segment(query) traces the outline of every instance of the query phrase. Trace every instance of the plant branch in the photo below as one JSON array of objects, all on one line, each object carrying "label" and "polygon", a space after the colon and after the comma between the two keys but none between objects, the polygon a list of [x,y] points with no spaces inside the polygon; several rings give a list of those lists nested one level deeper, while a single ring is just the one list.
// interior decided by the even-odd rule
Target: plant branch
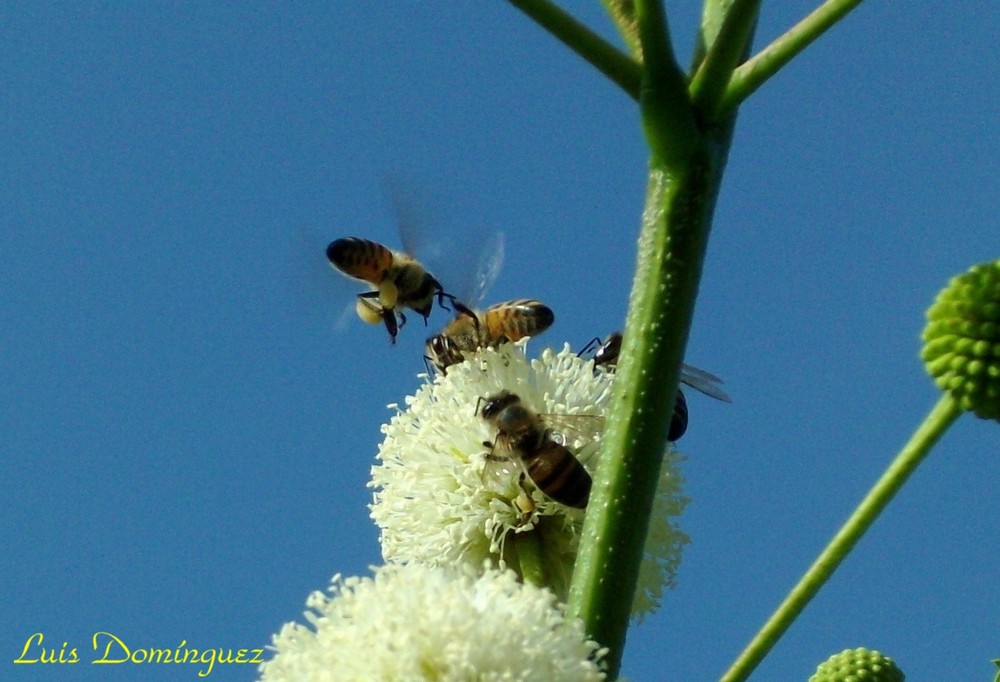
[{"label": "plant branch", "polygon": [[527,15],[619,86],[634,100],[638,100],[640,87],[640,67],[638,63],[612,45],[564,10],[548,0],[507,0],[514,6]]},{"label": "plant branch", "polygon": [[652,156],[651,165],[686,165],[702,135],[697,128],[688,94],[685,76],[677,64],[672,50],[666,16],[661,0],[635,0],[635,14],[643,57],[640,105],[643,127]]},{"label": "plant branch", "polygon": [[642,52],[635,15],[634,2],[630,0],[601,0],[612,19],[633,56],[638,62],[642,62]]},{"label": "plant branch", "polygon": [[715,112],[720,113],[731,111],[792,59],[859,4],[863,0],[828,0],[783,35],[766,47],[758,54],[737,69],[718,105]]},{"label": "plant branch", "polygon": [[722,682],[738,682],[746,679],[811,600],[878,517],[947,429],[962,412],[951,396],[945,393],[877,482],[763,627],[722,678]]},{"label": "plant branch", "polygon": [[749,40],[756,24],[761,0],[734,0],[727,10],[717,33],[714,37],[711,48],[698,68],[688,89],[695,109],[706,114],[709,119],[713,117],[718,101],[722,97],[737,66],[745,57],[748,51]]}]

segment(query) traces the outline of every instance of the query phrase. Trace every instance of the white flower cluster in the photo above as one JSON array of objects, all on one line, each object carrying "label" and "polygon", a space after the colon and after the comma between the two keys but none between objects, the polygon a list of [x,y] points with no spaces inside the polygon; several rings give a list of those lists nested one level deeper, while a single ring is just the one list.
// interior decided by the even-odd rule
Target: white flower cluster
[{"label": "white flower cluster", "polygon": [[391,565],[376,569],[373,578],[334,579],[328,595],[319,591],[310,596],[305,616],[312,628],[290,622],[274,638],[275,657],[261,666],[261,682],[367,682],[387,680],[450,682],[483,681],[594,682],[605,679],[597,662],[604,653],[595,643],[586,640],[580,621],[566,619],[550,591],[521,583],[512,573],[487,570],[477,577],[470,571],[410,564],[405,566]]},{"label": "white flower cluster", "polygon": [[[607,413],[615,374],[594,370],[594,363],[575,355],[567,344],[559,353],[546,349],[539,359],[527,361],[523,343],[479,350],[476,355],[420,387],[383,429],[384,437],[370,485],[376,489],[371,515],[380,528],[383,556],[387,561],[480,566],[485,562],[514,570],[524,577],[543,576],[542,582],[564,599],[576,554],[585,511],[556,503],[528,482],[534,509],[527,523],[519,500],[518,467],[512,464],[509,475],[500,481],[486,477],[488,446],[496,435],[476,411],[483,399],[504,390],[516,393],[530,410],[543,415],[556,415],[569,423],[569,417],[583,415],[580,421],[601,424]],[[633,612],[640,616],[657,608],[663,587],[671,585],[686,537],[672,522],[687,503],[680,490],[679,455],[670,447],[665,458]],[[591,473],[596,470],[600,428],[589,440],[583,428],[565,436],[572,451]],[[525,561],[540,561],[540,565],[528,566]]]},{"label": "white flower cluster", "polygon": [[[375,570],[375,578],[335,578],[329,594],[317,592],[309,598],[306,619],[312,627],[288,623],[273,640],[274,658],[261,666],[261,682],[384,680],[486,681],[491,680],[603,680],[600,663],[605,651],[585,638],[581,621],[567,619],[559,602],[565,601],[586,511],[559,504],[522,474],[523,468],[510,452],[507,461],[492,450],[497,434],[480,412],[483,401],[504,391],[516,394],[524,407],[541,418],[549,432],[592,474],[596,471],[600,435],[609,405],[614,376],[565,348],[528,361],[522,343],[484,349],[421,386],[383,428],[384,436],[370,486],[376,490],[370,514],[379,527],[386,566]],[[680,455],[670,446],[665,454],[633,610],[640,618],[657,607],[663,588],[672,585],[686,536],[673,524],[687,502],[681,492]],[[556,418],[589,426],[577,428],[553,426]]]}]

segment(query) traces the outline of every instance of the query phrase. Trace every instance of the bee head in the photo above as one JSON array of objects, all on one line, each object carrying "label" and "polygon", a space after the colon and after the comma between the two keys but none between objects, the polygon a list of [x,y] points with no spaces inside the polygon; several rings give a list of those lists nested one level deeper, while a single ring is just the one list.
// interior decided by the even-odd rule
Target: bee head
[{"label": "bee head", "polygon": [[520,399],[517,395],[505,390],[497,394],[485,398],[481,397],[477,403],[477,413],[481,415],[484,420],[491,421],[496,420],[502,411],[511,406],[520,403]]},{"label": "bee head", "polygon": [[426,354],[425,358],[430,361],[433,365],[440,373],[445,374],[448,367],[462,361],[462,356],[449,337],[443,333],[431,336],[427,340],[425,346]]}]

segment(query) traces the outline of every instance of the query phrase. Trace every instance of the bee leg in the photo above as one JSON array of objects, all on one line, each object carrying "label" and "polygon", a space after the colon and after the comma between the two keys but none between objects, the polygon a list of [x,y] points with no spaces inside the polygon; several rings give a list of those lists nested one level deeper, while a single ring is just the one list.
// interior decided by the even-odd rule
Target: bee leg
[{"label": "bee leg", "polygon": [[460,315],[464,315],[471,318],[478,333],[479,325],[479,318],[473,310],[457,299],[453,299],[452,302],[456,312]]},{"label": "bee leg", "polygon": [[358,302],[356,310],[360,318],[364,321],[373,324],[377,324],[381,321],[385,326],[390,337],[391,344],[395,344],[398,329],[402,325],[397,325],[394,310],[381,305],[378,300],[379,291],[371,291],[358,294]]},{"label": "bee leg", "polygon": [[523,526],[530,522],[532,516],[536,510],[536,506],[528,488],[525,485],[526,474],[522,471],[519,477],[518,484],[521,491],[518,496],[514,501],[514,505],[520,510],[521,514],[519,525]]},{"label": "bee leg", "polygon": [[[520,511],[520,518],[517,525],[520,527],[529,523],[536,510],[536,506],[528,488],[525,484],[526,475],[523,469],[518,476],[518,486],[520,490],[517,497],[512,500],[513,505]],[[483,441],[482,443],[484,447],[489,448],[488,452],[484,453],[484,459],[488,462],[503,462],[510,461],[512,457],[495,454],[495,442]],[[485,483],[486,468],[485,466],[481,475]]]},{"label": "bee leg", "polygon": [[439,283],[435,282],[436,286],[436,293],[438,305],[445,310],[451,310],[444,302],[446,298],[451,301],[454,306],[457,301],[454,296],[445,292]]},{"label": "bee leg", "polygon": [[407,320],[406,319],[405,315],[401,312],[400,312],[396,314],[398,314],[399,321],[398,324],[398,328],[401,329],[405,326]]},{"label": "bee leg", "polygon": [[395,345],[398,330],[402,325],[397,326],[395,314],[393,310],[384,308],[382,317],[386,328],[390,336],[391,344]]},{"label": "bee leg", "polygon": [[384,309],[371,297],[367,297],[363,295],[359,295],[356,304],[356,312],[360,319],[365,322],[371,324],[378,324],[382,321]]},{"label": "bee leg", "polygon": [[377,292],[380,303],[385,308],[391,309],[396,307],[399,296],[398,286],[392,280],[384,279],[379,286]]},{"label": "bee leg", "polygon": [[577,357],[581,357],[588,352],[592,350],[595,350],[600,347],[603,343],[602,339],[599,337],[594,337],[577,353]]}]

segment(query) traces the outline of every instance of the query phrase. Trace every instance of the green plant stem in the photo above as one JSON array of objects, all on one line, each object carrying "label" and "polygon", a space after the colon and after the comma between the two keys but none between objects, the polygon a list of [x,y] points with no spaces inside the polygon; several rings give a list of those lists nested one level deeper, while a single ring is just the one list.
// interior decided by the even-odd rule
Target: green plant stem
[{"label": "green plant stem", "polygon": [[636,269],[610,413],[603,438],[601,464],[596,474],[568,599],[568,614],[583,618],[588,635],[610,650],[606,659],[610,679],[614,679],[619,668],[661,464],[683,355],[691,322],[718,189],[730,143],[734,118],[703,130],[697,127],[684,78],[673,57],[662,4],[657,0],[635,0],[635,15],[644,59],[640,105],[643,125],[650,149],[650,173],[640,231]]},{"label": "green plant stem", "polygon": [[567,12],[548,0],[507,0],[531,18],[618,85],[633,99],[638,100],[640,85],[640,67],[637,62],[595,33]]},{"label": "green plant stem", "polygon": [[945,393],[880,478],[782,603],[721,679],[725,682],[738,682],[746,679],[832,574],[862,536],[867,531],[946,430],[962,412],[951,396]]},{"label": "green plant stem", "polygon": [[640,110],[644,131],[652,156],[651,167],[662,166],[682,167],[688,165],[702,139],[687,92],[686,78],[677,64],[671,47],[669,29],[661,0],[635,0],[635,14],[643,57],[640,99]]},{"label": "green plant stem", "polygon": [[716,108],[716,115],[731,111],[792,59],[859,4],[863,0],[828,0],[783,35],[766,47],[758,54],[737,69]]},{"label": "green plant stem", "polygon": [[[697,166],[686,172],[667,173],[660,167],[651,170],[639,246],[639,257],[611,411],[603,437],[601,465],[595,479],[568,600],[569,614],[583,619],[589,636],[610,649],[607,658],[609,679],[614,679],[620,662],[666,439],[666,431],[678,380],[678,370],[683,352],[704,246],[705,231],[697,226],[703,214],[699,204],[706,191],[706,166]],[[658,288],[661,284],[671,288],[666,297]]]},{"label": "green plant stem", "polygon": [[696,109],[701,112],[714,115],[718,101],[726,89],[736,67],[745,57],[748,51],[748,43],[756,24],[761,0],[733,0],[732,4],[728,7],[720,25],[711,49],[704,58],[691,81],[689,88],[691,99]]}]

